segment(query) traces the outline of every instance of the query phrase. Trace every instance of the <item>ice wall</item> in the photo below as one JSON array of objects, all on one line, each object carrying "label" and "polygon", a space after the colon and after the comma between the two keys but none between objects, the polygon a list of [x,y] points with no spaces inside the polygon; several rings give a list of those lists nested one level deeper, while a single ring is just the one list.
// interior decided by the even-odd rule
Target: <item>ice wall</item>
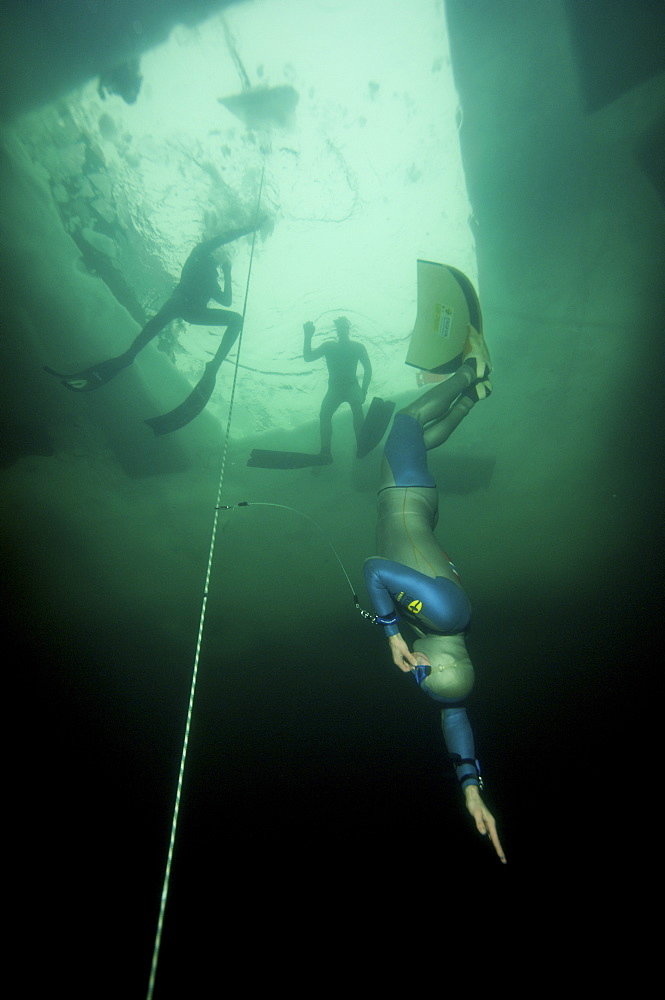
[{"label": "ice wall", "polygon": [[[509,855],[510,894],[547,927],[549,899],[583,899],[578,940],[586,941],[589,907],[613,913],[615,887],[649,878],[650,854],[631,790],[659,751],[649,715],[660,682],[662,597],[662,267],[665,233],[662,199],[636,151],[663,111],[663,75],[651,76],[588,108],[565,3],[448,0],[455,71],[464,109],[462,136],[466,173],[475,214],[483,304],[496,367],[494,396],[476,409],[432,463],[445,495],[439,532],[462,572],[475,609],[471,643],[479,677],[472,709],[487,785]],[[81,401],[44,394],[38,375],[42,332],[20,324],[23,297],[32,295],[25,280],[4,340],[5,398],[11,389],[12,411],[56,430],[55,455],[27,453],[2,473],[8,543],[5,565],[14,630],[5,632],[14,674],[22,678],[23,742],[11,766],[26,769],[15,857],[23,862],[17,926],[34,927],[36,898],[41,901],[40,968],[30,974],[50,989],[56,975],[83,994],[103,974],[110,993],[126,995],[128,983],[144,985],[159,896],[216,472],[128,480],[93,419],[82,418]],[[292,957],[293,925],[281,937],[285,899],[298,901],[319,942],[339,939],[338,906],[364,943],[368,919],[431,907],[432,879],[414,877],[413,829],[433,831],[455,864],[445,880],[466,895],[506,894],[506,881],[467,826],[454,789],[443,785],[436,713],[381,654],[381,641],[356,618],[329,562],[295,521],[257,517],[230,524],[216,566],[186,809],[159,981],[176,995],[207,995],[220,976],[220,944],[255,971],[257,900],[284,956]],[[326,528],[353,572],[372,549],[372,488],[356,489],[349,461],[289,478],[233,465],[230,496],[268,499],[306,509]],[[489,487],[451,496],[447,490],[450,459],[492,456],[495,470]],[[45,250],[31,213],[23,235],[36,262]],[[54,282],[40,300],[40,326],[59,291]],[[613,75],[631,42],[620,23]],[[201,907],[202,893],[224,901],[218,918]],[[361,901],[356,922],[348,900]]]},{"label": "ice wall", "polygon": [[[421,1],[407,11],[397,0],[315,6],[292,0],[237,5],[194,27],[175,26],[167,41],[142,55],[140,96],[130,105],[116,95],[100,96],[96,80],[16,122],[11,131],[41,183],[51,192],[66,232],[76,241],[86,265],[105,281],[138,326],[164,302],[195,242],[268,213],[275,227],[257,238],[249,284],[250,238],[228,247],[234,270],[234,308],[247,310],[233,435],[254,434],[276,427],[293,428],[315,417],[326,383],[325,367],[302,362],[302,322],[313,319],[320,337],[333,335],[333,317],[345,313],[373,359],[375,395],[394,395],[415,387],[413,373],[402,364],[415,313],[417,257],[452,263],[478,282],[458,134],[461,112],[452,76],[443,8]],[[219,100],[252,88],[293,87],[300,98],[289,121],[269,121],[266,127],[250,129]],[[159,344],[179,370],[194,384],[217,346],[219,331],[177,322]],[[119,337],[78,334],[60,361],[52,344],[44,344],[53,367],[80,367],[96,360],[104,344],[129,339],[129,322]],[[230,366],[226,364],[210,409],[224,421],[229,397]]]}]

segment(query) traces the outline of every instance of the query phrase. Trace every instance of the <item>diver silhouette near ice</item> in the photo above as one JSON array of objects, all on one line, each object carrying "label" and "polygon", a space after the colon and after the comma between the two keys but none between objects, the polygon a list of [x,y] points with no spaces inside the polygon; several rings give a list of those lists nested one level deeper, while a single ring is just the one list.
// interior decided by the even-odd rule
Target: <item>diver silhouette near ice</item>
[{"label": "diver silhouette near ice", "polygon": [[[159,434],[168,433],[188,423],[205,407],[213,391],[217,372],[241,332],[243,318],[237,313],[228,309],[208,308],[210,299],[223,306],[231,305],[232,299],[231,264],[227,259],[219,266],[213,255],[215,250],[259,229],[268,220],[264,218],[252,225],[228,231],[196,245],[183,266],[179,282],[173,293],[156,314],[146,324],[127,350],[119,356],[104,360],[72,375],[66,376],[48,367],[44,369],[59,378],[65,387],[76,392],[86,392],[99,389],[130,365],[141,350],[175,319],[180,318],[194,325],[221,326],[226,328],[217,352],[207,365],[203,376],[186,401],[170,413],[145,421]],[[223,272],[224,288],[219,287],[218,266]]]},{"label": "diver silhouette near ice", "polygon": [[[323,465],[332,461],[331,445],[332,437],[332,417],[343,402],[347,402],[351,408],[354,431],[358,444],[364,419],[363,406],[372,377],[372,367],[366,348],[361,343],[350,339],[350,323],[346,317],[340,316],[334,322],[338,340],[328,340],[313,350],[311,341],[316,328],[312,322],[306,322],[303,327],[304,333],[303,357],[306,362],[313,362],[324,357],[328,371],[328,388],[320,409],[320,460]],[[358,382],[357,373],[358,363],[363,367],[362,386]]]},{"label": "diver silhouette near ice", "polygon": [[[455,373],[397,413],[385,445],[377,507],[377,556],[366,560],[364,568],[366,584],[378,621],[384,628],[394,664],[404,672],[412,672],[421,689],[442,705],[442,730],[468,809],[480,833],[489,837],[500,860],[506,862],[493,817],[480,796],[482,785],[471,728],[464,703],[474,684],[474,671],[463,639],[470,620],[471,608],[456,571],[433,532],[438,520],[438,488],[428,469],[427,452],[443,444],[480,399],[488,398],[492,390],[488,377],[492,366],[482,334],[469,325],[464,359]],[[398,627],[403,618],[418,636],[411,652]]]},{"label": "diver silhouette near ice", "polygon": [[[347,402],[351,408],[357,447],[357,458],[363,458],[379,444],[388,427],[395,403],[375,396],[365,417],[363,407],[372,376],[372,367],[366,348],[361,343],[350,339],[350,325],[347,317],[338,317],[334,322],[338,340],[327,340],[314,350],[310,344],[316,328],[311,321],[303,324],[304,336],[303,358],[308,363],[325,357],[329,377],[327,391],[320,409],[320,452],[311,453],[258,449],[252,450],[247,466],[276,469],[299,469],[309,466],[327,465],[332,463],[332,417],[343,402]],[[359,364],[363,367],[362,386],[358,381],[357,369]]]},{"label": "diver silhouette near ice", "polygon": [[[247,464],[252,467],[278,469],[299,469],[309,466],[327,465],[332,463],[332,417],[343,402],[347,402],[351,409],[357,445],[357,458],[363,458],[378,445],[387,430],[394,407],[393,402],[375,396],[365,417],[363,407],[372,376],[372,367],[366,348],[361,343],[350,339],[350,323],[346,317],[338,317],[334,322],[338,340],[329,339],[313,350],[311,341],[316,328],[311,321],[303,324],[304,336],[303,358],[308,363],[325,357],[329,377],[327,391],[320,409],[320,452],[311,453],[258,449],[253,449]],[[357,370],[359,363],[363,369],[362,385],[358,381]]]}]

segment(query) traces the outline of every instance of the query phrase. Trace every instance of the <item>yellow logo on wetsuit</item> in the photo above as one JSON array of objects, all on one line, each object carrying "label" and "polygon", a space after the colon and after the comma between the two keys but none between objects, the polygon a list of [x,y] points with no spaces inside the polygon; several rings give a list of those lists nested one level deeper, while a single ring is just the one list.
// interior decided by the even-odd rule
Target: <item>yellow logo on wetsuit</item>
[{"label": "yellow logo on wetsuit", "polygon": [[408,609],[411,613],[416,614],[420,613],[422,609],[422,601],[418,600],[412,600],[408,605]]}]

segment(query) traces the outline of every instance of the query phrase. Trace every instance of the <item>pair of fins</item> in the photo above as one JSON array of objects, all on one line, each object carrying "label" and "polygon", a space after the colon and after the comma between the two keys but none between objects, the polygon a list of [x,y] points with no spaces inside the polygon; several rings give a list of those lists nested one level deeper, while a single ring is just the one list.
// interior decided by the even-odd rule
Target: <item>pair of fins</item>
[{"label": "pair of fins", "polygon": [[[388,427],[395,407],[395,403],[378,397],[374,397],[368,411],[359,436],[357,452],[357,458],[362,459],[372,451],[381,441]],[[330,464],[333,459],[328,455],[273,450],[253,449],[246,464],[251,467],[274,469],[295,469]]]},{"label": "pair of fins", "polygon": [[[206,366],[202,377],[183,403],[167,413],[149,419],[144,422],[152,428],[156,436],[169,434],[187,425],[204,410],[214,390],[217,375],[222,359],[214,358]],[[45,365],[45,371],[61,380],[62,385],[74,392],[88,392],[100,388],[127,366],[127,362],[122,357],[107,360],[71,376],[64,375]]]},{"label": "pair of fins", "polygon": [[[157,436],[168,434],[184,427],[204,410],[214,390],[217,374],[223,358],[215,356],[206,366],[203,376],[185,400],[173,410],[145,421]],[[102,387],[128,365],[127,361],[121,356],[96,364],[69,377],[45,365],[45,371],[59,379],[66,388],[76,392],[89,392]],[[358,443],[357,458],[363,458],[379,444],[388,426],[395,406],[393,402],[374,397],[362,427]],[[247,464],[255,467],[279,469],[294,469],[331,463],[331,457],[322,455],[257,449],[252,452]]]}]

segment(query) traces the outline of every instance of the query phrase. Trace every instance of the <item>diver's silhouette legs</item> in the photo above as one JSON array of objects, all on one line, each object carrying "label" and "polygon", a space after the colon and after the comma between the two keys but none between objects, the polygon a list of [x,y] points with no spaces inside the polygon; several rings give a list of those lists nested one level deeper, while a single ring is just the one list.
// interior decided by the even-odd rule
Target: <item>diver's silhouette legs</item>
[{"label": "diver's silhouette legs", "polygon": [[320,411],[320,419],[321,455],[326,457],[331,456],[332,426],[332,418],[344,401],[349,404],[352,412],[353,426],[357,444],[359,443],[359,439],[364,420],[362,405],[362,393],[360,387],[357,383],[355,385],[341,390],[335,387],[329,388],[323,400]]},{"label": "diver's silhouette legs", "polygon": [[[227,328],[216,353],[211,361],[206,364],[203,375],[184,402],[172,411],[145,421],[153,430],[157,436],[170,433],[183,427],[196,417],[206,406],[214,389],[217,372],[242,330],[242,317],[237,313],[226,312]],[[208,310],[218,315],[223,310]]]},{"label": "diver's silhouette legs", "polygon": [[127,350],[119,356],[102,361],[70,376],[63,375],[49,368],[44,369],[61,379],[63,385],[72,391],[85,392],[101,388],[125,368],[132,364],[137,354],[170,323],[177,318],[182,318],[193,325],[226,326],[227,328],[215,358],[220,358],[214,370],[216,372],[237,338],[243,325],[241,315],[228,310],[203,308],[191,308],[184,303],[181,297],[173,295],[146,324]]}]

